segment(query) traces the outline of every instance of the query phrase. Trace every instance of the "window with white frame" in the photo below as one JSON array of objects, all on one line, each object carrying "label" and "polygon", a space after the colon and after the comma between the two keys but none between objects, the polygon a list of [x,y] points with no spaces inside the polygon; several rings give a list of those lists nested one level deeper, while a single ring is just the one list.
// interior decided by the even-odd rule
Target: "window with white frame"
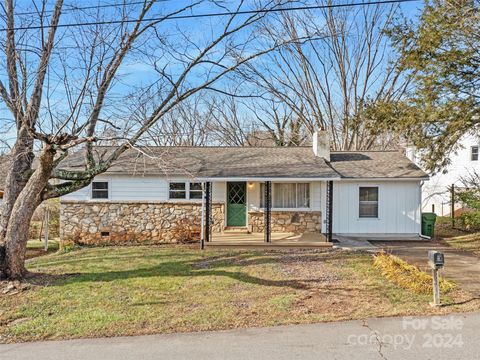
[{"label": "window with white frame", "polygon": [[92,182],[92,199],[108,199],[109,197],[109,183],[105,181],[94,181],[96,182]]},{"label": "window with white frame", "polygon": [[379,196],[378,187],[359,187],[359,218],[378,218],[378,202]]},{"label": "window with white frame", "polygon": [[[310,183],[272,183],[272,208],[310,208]],[[260,183],[260,207],[264,208],[264,184]]]},{"label": "window with white frame", "polygon": [[170,182],[169,187],[169,199],[186,199],[186,183],[184,182]]},{"label": "window with white frame", "polygon": [[471,149],[471,161],[478,161],[479,157],[479,146],[472,146]]},{"label": "window with white frame", "polygon": [[202,199],[202,184],[198,182],[193,182],[189,184],[189,199]]},{"label": "window with white frame", "polygon": [[186,199],[197,200],[195,199],[202,200],[202,184],[199,182],[169,182],[169,199]]}]

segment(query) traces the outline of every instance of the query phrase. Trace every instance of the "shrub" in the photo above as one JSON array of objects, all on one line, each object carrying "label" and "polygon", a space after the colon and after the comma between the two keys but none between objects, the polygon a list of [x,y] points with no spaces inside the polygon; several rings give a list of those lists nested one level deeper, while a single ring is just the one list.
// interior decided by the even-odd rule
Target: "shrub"
[{"label": "shrub", "polygon": [[59,252],[66,253],[82,248],[81,247],[73,241],[71,240],[61,240],[59,244]]},{"label": "shrub", "polygon": [[462,204],[465,206],[466,211],[462,212],[460,216],[461,225],[467,230],[476,230],[480,229],[480,189],[467,189],[469,190],[460,191],[457,195]]},{"label": "shrub", "polygon": [[460,220],[462,225],[466,230],[480,230],[480,212],[478,211],[465,211],[467,212],[463,212],[460,216]]},{"label": "shrub", "polygon": [[[433,292],[432,276],[422,271],[417,267],[410,264],[395,256],[382,252],[374,256],[374,267],[381,271],[383,276],[400,287],[406,289],[422,294],[429,294]],[[447,293],[453,289],[456,286],[451,282],[441,278],[440,281],[440,289],[442,293]]]}]

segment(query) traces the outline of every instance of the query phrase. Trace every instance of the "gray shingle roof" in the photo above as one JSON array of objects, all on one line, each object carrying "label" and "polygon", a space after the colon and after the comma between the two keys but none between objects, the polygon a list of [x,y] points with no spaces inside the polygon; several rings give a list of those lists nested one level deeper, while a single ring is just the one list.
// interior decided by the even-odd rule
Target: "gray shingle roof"
[{"label": "gray shingle roof", "polygon": [[342,178],[428,178],[428,175],[406,157],[405,155],[398,151],[366,151],[364,152],[332,152],[330,164]]},{"label": "gray shingle roof", "polygon": [[[217,177],[249,177],[318,178],[337,178],[338,174],[321,158],[315,157],[310,148],[297,147],[293,148],[279,147],[151,147],[138,150],[131,149],[124,153],[107,172],[111,174],[123,174],[179,176],[188,176],[200,178]],[[69,156],[65,161],[65,167],[72,169],[83,167],[83,155],[77,153],[73,157]],[[97,150],[97,156],[105,158],[111,150],[102,148]]]},{"label": "gray shingle roof", "polygon": [[[150,147],[146,148],[128,150],[108,169],[107,174],[123,174],[177,176],[184,176],[200,178],[224,178],[228,177],[249,178],[263,178],[267,177],[282,178],[398,178],[426,178],[426,174],[399,152],[332,152],[330,165],[324,159],[314,156],[311,147]],[[61,165],[61,168],[83,170],[84,159],[82,153],[78,152],[68,157]],[[95,150],[98,158],[106,158],[113,148],[100,147]]]}]

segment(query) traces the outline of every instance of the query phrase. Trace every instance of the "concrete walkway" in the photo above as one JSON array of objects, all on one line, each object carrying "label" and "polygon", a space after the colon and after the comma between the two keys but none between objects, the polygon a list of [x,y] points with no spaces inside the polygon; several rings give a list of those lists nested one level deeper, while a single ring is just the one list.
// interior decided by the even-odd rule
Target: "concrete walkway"
[{"label": "concrete walkway", "polygon": [[472,295],[480,297],[480,258],[467,252],[455,249],[436,241],[394,242],[374,242],[374,245],[396,255],[410,263],[419,266],[422,270],[429,271],[427,256],[428,250],[437,250],[445,253],[445,266],[440,275],[457,282],[466,290],[472,293]]},{"label": "concrete walkway", "polygon": [[472,313],[438,317],[412,318],[387,318],[345,322],[287,326],[214,332],[112,338],[108,339],[93,339],[0,345],[0,358],[12,360],[34,359],[39,360],[59,359],[66,360],[100,359],[105,360],[140,359],[166,359],[170,360],[187,359],[223,360],[252,359],[320,359],[324,360],[333,359],[389,359],[393,360],[426,359],[444,360],[457,359],[478,359],[480,352],[480,314]]},{"label": "concrete walkway", "polygon": [[368,241],[368,238],[362,237],[347,236],[336,234],[333,239],[338,240],[333,247],[345,250],[350,250],[371,251],[379,251],[378,248]]}]

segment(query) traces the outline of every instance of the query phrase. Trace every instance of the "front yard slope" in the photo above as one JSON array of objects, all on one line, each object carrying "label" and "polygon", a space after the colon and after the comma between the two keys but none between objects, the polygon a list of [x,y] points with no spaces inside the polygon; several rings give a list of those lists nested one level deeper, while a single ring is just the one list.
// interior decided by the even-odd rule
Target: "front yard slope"
[{"label": "front yard slope", "polygon": [[[233,251],[212,251],[202,252],[196,248],[183,246],[141,246],[137,247],[115,247],[83,249],[34,259],[29,262],[29,271],[39,274],[13,291],[1,291],[10,285],[4,283],[0,285],[0,341],[5,342],[182,332],[342,320],[370,317],[439,313],[480,309],[478,301],[436,309],[429,307],[429,296],[402,288],[384,278],[374,266],[370,255],[337,251],[307,251],[295,250],[271,252]],[[451,299],[460,298],[455,289],[450,295]]]}]

